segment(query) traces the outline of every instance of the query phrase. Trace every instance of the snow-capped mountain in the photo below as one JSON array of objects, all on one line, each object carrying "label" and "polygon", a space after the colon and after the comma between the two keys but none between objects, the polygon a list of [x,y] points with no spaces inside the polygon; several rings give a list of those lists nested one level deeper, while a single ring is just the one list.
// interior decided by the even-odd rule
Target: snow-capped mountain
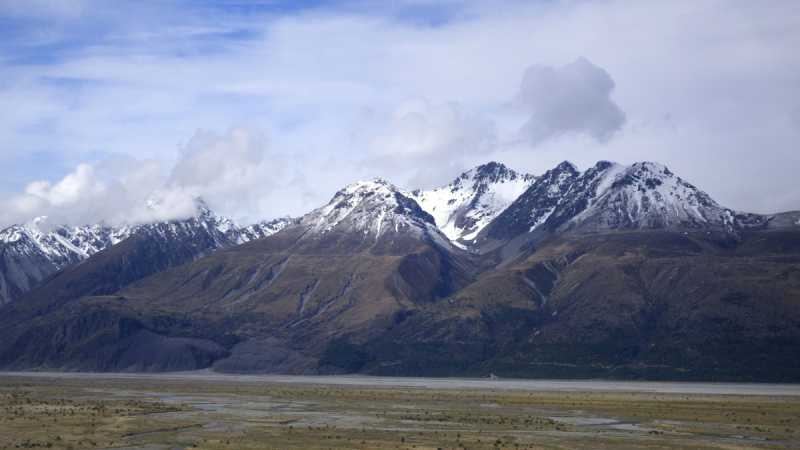
[{"label": "snow-capped mountain", "polygon": [[194,243],[199,257],[255,239],[273,234],[292,221],[289,217],[242,227],[229,218],[214,214],[202,200],[197,199],[198,216],[185,220],[114,228],[95,224],[84,226],[59,225],[51,228],[46,217],[40,217],[19,225],[15,225],[0,231],[0,298],[5,304],[29,290],[37,282],[63,268],[87,259],[94,254],[118,243],[135,234],[156,233],[193,243],[202,232],[204,243]]},{"label": "snow-capped mountain", "polygon": [[136,228],[127,227],[111,228],[100,225],[93,225],[81,227],[62,225],[56,227],[48,231],[47,217],[39,217],[20,225],[13,225],[0,232],[0,245],[15,243],[19,242],[34,247],[59,266],[68,265],[80,261],[109,246],[117,243],[129,236]]},{"label": "snow-capped mountain", "polygon": [[576,229],[588,231],[616,229],[653,229],[664,228],[709,229],[733,231],[765,229],[800,225],[797,213],[766,215],[737,212],[719,205],[704,192],[674,174],[661,164],[642,162],[627,166],[607,161],[601,161],[581,174],[573,164],[565,161],[539,178],[502,213],[497,216],[476,239],[476,244],[481,245],[485,240],[506,241],[528,234],[529,239],[537,240],[547,235]]},{"label": "snow-capped mountain", "polygon": [[19,225],[14,225],[0,232],[0,298],[5,304],[31,288],[37,282],[62,268],[84,260],[90,256],[129,237],[137,228],[111,228],[98,225],[79,227],[64,225],[58,226],[51,230],[47,226],[47,217],[40,217]]},{"label": "snow-capped mountain", "polygon": [[491,162],[464,173],[448,185],[434,190],[414,190],[406,195],[417,201],[423,209],[434,217],[437,227],[450,239],[454,241],[460,239],[471,240],[487,225],[521,195],[536,180],[534,176],[518,173],[501,164]]},{"label": "snow-capped mountain", "polygon": [[321,252],[342,252],[353,253],[368,251],[378,254],[406,253],[409,246],[421,242],[451,249],[455,248],[448,238],[436,227],[434,218],[404,191],[381,179],[375,179],[370,181],[361,181],[354,183],[339,191],[328,204],[311,212],[296,222],[292,227],[302,230],[303,236],[297,246]]}]

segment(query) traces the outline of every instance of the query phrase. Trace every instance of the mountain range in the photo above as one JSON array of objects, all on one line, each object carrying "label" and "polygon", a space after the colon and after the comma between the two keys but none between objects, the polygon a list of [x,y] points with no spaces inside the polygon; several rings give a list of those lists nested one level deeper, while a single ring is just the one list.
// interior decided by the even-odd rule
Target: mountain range
[{"label": "mountain range", "polygon": [[1,287],[6,305],[0,308],[0,367],[9,370],[167,371],[210,367],[219,372],[460,376],[488,376],[705,380],[800,381],[800,212],[760,215],[729,210],[660,164],[645,162],[628,166],[602,161],[583,172],[567,161],[539,176],[518,173],[496,162],[478,166],[440,189],[407,191],[381,179],[357,182],[337,192],[328,204],[301,217],[242,227],[199,204],[198,216],[184,221],[119,228],[61,226],[46,232],[38,220],[2,231]]}]

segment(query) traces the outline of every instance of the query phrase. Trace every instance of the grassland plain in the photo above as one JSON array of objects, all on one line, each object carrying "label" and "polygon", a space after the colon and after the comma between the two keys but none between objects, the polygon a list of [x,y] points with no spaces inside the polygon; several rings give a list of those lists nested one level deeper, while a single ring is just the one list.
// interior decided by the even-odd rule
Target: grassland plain
[{"label": "grassland plain", "polygon": [[58,379],[1,375],[0,380],[0,449],[37,448],[89,449],[114,448],[169,449],[174,448],[227,449],[500,449],[737,449],[800,448],[800,397],[783,395],[723,395],[590,390],[582,391],[516,390],[488,388],[474,389],[450,389],[274,383],[266,376],[261,383],[237,383],[226,380],[83,377]]}]

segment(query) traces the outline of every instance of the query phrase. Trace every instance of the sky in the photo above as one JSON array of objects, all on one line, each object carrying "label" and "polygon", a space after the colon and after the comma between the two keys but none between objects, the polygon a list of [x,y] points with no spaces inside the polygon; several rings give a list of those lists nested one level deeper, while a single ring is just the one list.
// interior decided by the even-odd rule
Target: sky
[{"label": "sky", "polygon": [[[299,216],[328,202],[335,192],[355,181],[380,177],[406,189],[442,187],[468,169],[492,160],[516,170],[538,175],[567,159],[584,171],[602,159],[628,164],[640,161],[658,161],[723,205],[740,211],[770,213],[800,209],[800,2],[793,0],[734,1],[506,0],[285,1],[281,0],[0,0],[0,229],[42,215],[70,224],[102,223],[116,225],[189,217],[195,212],[192,198],[202,197],[214,211],[245,224],[285,216]],[[146,206],[148,197],[161,204],[155,211]]]}]

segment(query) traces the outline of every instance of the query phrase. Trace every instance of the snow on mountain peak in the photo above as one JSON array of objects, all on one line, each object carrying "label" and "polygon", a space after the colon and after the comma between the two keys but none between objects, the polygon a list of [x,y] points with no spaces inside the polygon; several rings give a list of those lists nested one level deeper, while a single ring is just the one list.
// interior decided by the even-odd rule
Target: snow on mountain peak
[{"label": "snow on mountain peak", "polygon": [[471,239],[524,192],[537,179],[531,175],[518,173],[497,162],[490,162],[465,172],[450,184],[434,190],[415,190],[408,195],[415,199],[425,211],[433,216],[438,227],[450,240]]},{"label": "snow on mountain peak", "polygon": [[377,193],[381,193],[385,194],[397,191],[397,188],[390,183],[380,178],[375,178],[368,181],[358,181],[349,185],[335,194],[334,199],[341,196],[348,196],[357,195],[361,196],[366,195],[371,195]]},{"label": "snow on mountain peak", "polygon": [[358,181],[337,192],[328,204],[308,214],[300,222],[311,228],[315,234],[324,234],[332,230],[341,224],[345,224],[349,230],[361,229],[366,233],[372,230],[377,235],[386,230],[385,225],[389,225],[397,229],[401,224],[408,225],[415,223],[420,227],[424,223],[434,224],[434,219],[424,211],[420,207],[415,201],[408,197],[408,193],[381,179],[377,178],[369,181]]},{"label": "snow on mountain peak", "polygon": [[412,248],[427,244],[452,251],[458,250],[442,232],[437,228],[433,217],[421,208],[419,204],[405,191],[383,180],[374,180],[356,182],[337,192],[328,204],[307,214],[289,227],[289,233],[299,232],[300,236],[295,244],[297,251],[360,253],[365,252],[376,254],[404,254]]},{"label": "snow on mountain peak", "polygon": [[206,203],[201,197],[197,197],[196,199],[195,197],[195,203],[198,209],[199,213],[203,214],[204,213],[208,213],[213,214],[213,213]]},{"label": "snow on mountain peak", "polygon": [[[572,230],[680,228],[739,230],[800,226],[800,213],[761,215],[736,212],[720,206],[705,193],[675,175],[666,166],[652,162],[638,162],[629,166],[602,160],[582,173],[570,162],[564,161],[539,177],[518,173],[499,163],[490,162],[466,171],[449,184],[438,189],[407,192],[380,178],[355,182],[336,193],[328,204],[298,219],[283,218],[241,227],[235,221],[215,214],[202,199],[197,198],[197,216],[185,220],[112,228],[99,224],[80,226],[53,224],[45,215],[0,231],[0,300],[9,301],[46,276],[65,266],[78,262],[139,232],[190,240],[196,232],[213,241],[212,249],[225,248],[276,233],[288,225],[302,228],[306,241],[315,241],[330,248],[338,246],[347,250],[402,251],[404,245],[414,241],[436,242],[437,246],[485,249],[526,234],[535,239],[551,234]],[[154,198],[143,200],[152,209],[159,208],[159,202]]]}]

